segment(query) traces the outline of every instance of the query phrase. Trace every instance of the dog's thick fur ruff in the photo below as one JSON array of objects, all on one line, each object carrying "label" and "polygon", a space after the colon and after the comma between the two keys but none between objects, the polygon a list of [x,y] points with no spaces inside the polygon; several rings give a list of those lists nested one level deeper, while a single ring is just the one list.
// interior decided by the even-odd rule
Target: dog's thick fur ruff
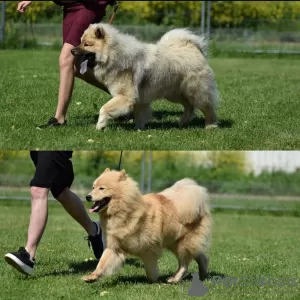
[{"label": "dog's thick fur ruff", "polygon": [[198,185],[195,181],[186,178],[179,181],[169,188],[159,193],[142,195],[136,182],[126,174],[124,170],[118,172],[107,169],[95,180],[93,189],[87,198],[95,203],[93,207],[97,207],[100,215],[100,221],[106,247],[95,271],[91,274],[82,278],[87,282],[92,282],[104,276],[112,275],[120,268],[127,254],[139,257],[143,262],[147,277],[150,282],[157,282],[158,274],[157,264],[164,248],[169,250],[178,258],[179,268],[168,280],[169,284],[179,282],[188,272],[188,266],[193,259],[198,263],[200,280],[204,280],[207,274],[208,260],[206,253],[210,243],[212,222],[206,189]]},{"label": "dog's thick fur ruff", "polygon": [[193,117],[195,109],[200,109],[204,115],[206,128],[217,127],[216,107],[218,102],[218,93],[213,72],[206,59],[207,41],[203,36],[196,35],[186,29],[175,29],[168,32],[155,44],[144,43],[130,35],[121,33],[110,24],[92,24],[84,33],[81,40],[81,44],[72,51],[73,55],[82,57],[88,53],[94,54],[94,63],[90,64],[87,72],[109,91],[113,98],[100,109],[98,122],[96,128],[101,129],[106,127],[109,119],[116,119],[133,111],[137,128],[142,130],[151,117],[151,104],[153,100],[164,99],[183,105],[184,109],[179,125],[185,127]]}]

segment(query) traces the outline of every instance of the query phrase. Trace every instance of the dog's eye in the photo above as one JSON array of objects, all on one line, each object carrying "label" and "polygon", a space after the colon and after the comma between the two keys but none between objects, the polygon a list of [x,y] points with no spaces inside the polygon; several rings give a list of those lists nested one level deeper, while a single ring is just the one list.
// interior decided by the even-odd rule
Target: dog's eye
[{"label": "dog's eye", "polygon": [[102,187],[99,187],[99,190],[104,190],[106,188]]},{"label": "dog's eye", "polygon": [[94,189],[94,186],[91,188]]},{"label": "dog's eye", "polygon": [[91,46],[89,44],[85,42],[84,45],[86,47]]}]

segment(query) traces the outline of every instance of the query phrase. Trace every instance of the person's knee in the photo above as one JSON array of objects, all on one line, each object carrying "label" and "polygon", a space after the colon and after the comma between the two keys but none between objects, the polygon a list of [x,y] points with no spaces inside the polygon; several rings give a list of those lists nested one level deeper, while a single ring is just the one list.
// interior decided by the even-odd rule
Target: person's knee
[{"label": "person's knee", "polygon": [[47,188],[38,187],[34,186],[32,186],[30,190],[31,194],[31,198],[34,200],[38,199],[42,199],[47,198],[48,190]]},{"label": "person's knee", "polygon": [[73,68],[74,66],[74,58],[71,52],[66,51],[62,51],[59,57],[59,67],[60,69]]},{"label": "person's knee", "polygon": [[67,188],[64,188],[61,192],[60,191],[56,197],[55,195],[55,199],[61,203],[64,203],[69,197],[70,192],[69,188],[65,187]]}]

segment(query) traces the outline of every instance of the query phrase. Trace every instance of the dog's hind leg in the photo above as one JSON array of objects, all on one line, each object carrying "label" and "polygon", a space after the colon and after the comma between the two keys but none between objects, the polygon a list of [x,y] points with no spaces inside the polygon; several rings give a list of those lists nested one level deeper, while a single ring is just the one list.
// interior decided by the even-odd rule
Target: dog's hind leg
[{"label": "dog's hind leg", "polygon": [[147,103],[148,104],[136,104],[134,107],[134,112],[135,120],[136,126],[135,124],[135,129],[140,129],[142,130],[147,122],[151,119],[152,115],[151,105]]},{"label": "dog's hind leg", "polygon": [[198,265],[199,273],[199,277],[202,282],[206,277],[208,273],[208,258],[205,254],[201,253],[198,253],[194,258]]},{"label": "dog's hind leg", "polygon": [[105,128],[106,127],[109,120],[110,119],[115,119],[121,116],[123,116],[129,113],[133,108],[133,100],[123,95],[118,95],[114,97],[104,105],[100,109],[98,122],[96,126],[96,129],[100,130]]},{"label": "dog's hind leg", "polygon": [[121,253],[117,253],[111,249],[106,248],[103,253],[95,271],[91,274],[83,277],[82,278],[84,281],[90,283],[95,281],[99,278],[104,276],[108,276],[113,274],[119,270],[125,260],[125,256]]},{"label": "dog's hind leg", "polygon": [[212,104],[208,103],[202,104],[199,108],[202,112],[204,114],[205,120],[205,129],[216,128],[218,127],[217,122],[217,115],[215,110]]},{"label": "dog's hind leg", "polygon": [[141,258],[144,264],[144,268],[149,282],[156,282],[158,278],[158,263],[159,255],[158,255],[150,253],[142,257]]},{"label": "dog's hind leg", "polygon": [[168,283],[177,283],[182,280],[182,279],[188,275],[188,267],[190,263],[192,260],[192,258],[187,249],[181,249],[173,249],[171,250],[176,256],[177,257],[179,266],[177,270],[173,275],[174,276],[169,277],[167,280]]},{"label": "dog's hind leg", "polygon": [[193,107],[201,110],[204,115],[205,119],[205,128],[213,128],[218,127],[217,123],[217,119],[216,108],[219,97],[215,82],[211,73],[206,71],[199,74],[190,75],[182,84],[182,89],[184,96]]},{"label": "dog's hind leg", "polygon": [[167,280],[168,283],[177,283],[182,280],[182,279],[188,275],[188,267],[191,261],[191,259],[187,260],[183,259],[178,259],[179,267],[177,271],[172,275],[174,276],[169,277]]},{"label": "dog's hind leg", "polygon": [[179,122],[179,127],[183,127],[187,125],[191,120],[193,118],[195,109],[194,108],[190,103],[186,102],[184,103],[182,103],[184,107],[184,111],[182,116]]}]

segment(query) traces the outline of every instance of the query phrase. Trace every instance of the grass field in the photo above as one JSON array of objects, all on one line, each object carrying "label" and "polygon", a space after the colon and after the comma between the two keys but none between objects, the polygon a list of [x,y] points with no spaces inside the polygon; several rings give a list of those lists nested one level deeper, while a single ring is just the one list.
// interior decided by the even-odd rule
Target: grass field
[{"label": "grass field", "polygon": [[[28,278],[11,269],[2,258],[0,261],[0,280],[1,299],[102,299],[189,299],[188,290],[191,285],[190,279],[178,285],[169,285],[164,283],[164,279],[176,269],[176,259],[167,253],[162,258],[159,264],[161,277],[159,283],[151,285],[147,283],[141,262],[134,258],[129,258],[124,267],[118,274],[89,285],[80,280],[81,276],[90,272],[96,265],[95,261],[84,261],[92,256],[83,239],[84,233],[80,227],[71,220],[57,202],[49,202],[49,219],[47,228],[39,249],[37,259],[37,264],[34,275]],[[284,216],[279,217],[267,215],[262,216],[243,214],[213,212],[214,224],[213,241],[210,253],[210,276],[240,277],[286,278],[300,278],[300,271],[298,265],[300,250],[298,238],[299,218]],[[25,240],[30,209],[30,201],[0,201],[0,247],[2,257],[8,251],[15,249],[24,244]],[[255,285],[230,287],[208,280],[203,283],[210,289],[203,299],[240,299],[244,297],[248,299],[299,299],[299,282],[294,286],[284,286],[280,287]],[[193,264],[189,270],[194,273],[197,267]],[[98,217],[93,215],[94,220]]]},{"label": "grass field", "polygon": [[82,82],[77,82],[68,116],[69,125],[64,128],[37,130],[36,126],[44,123],[54,114],[57,101],[58,77],[58,52],[47,50],[31,51],[5,50],[0,52],[1,75],[0,80],[1,97],[0,106],[1,123],[0,136],[0,149],[81,149],[99,149],[112,150],[123,149],[134,150],[159,149],[196,150],[203,149],[207,150],[238,149],[244,150],[253,149],[300,149],[299,119],[300,70],[300,60],[284,58],[279,59],[273,58],[254,59],[250,58],[212,58],[210,63],[215,73],[222,100],[218,113],[221,127],[215,130],[203,130],[204,120],[200,113],[188,128],[180,129],[176,126],[183,108],[167,102],[157,102],[153,105],[154,117],[147,130],[139,132],[133,130],[134,124],[130,122],[114,122],[103,132],[95,131],[98,109],[109,99],[109,95]]}]

